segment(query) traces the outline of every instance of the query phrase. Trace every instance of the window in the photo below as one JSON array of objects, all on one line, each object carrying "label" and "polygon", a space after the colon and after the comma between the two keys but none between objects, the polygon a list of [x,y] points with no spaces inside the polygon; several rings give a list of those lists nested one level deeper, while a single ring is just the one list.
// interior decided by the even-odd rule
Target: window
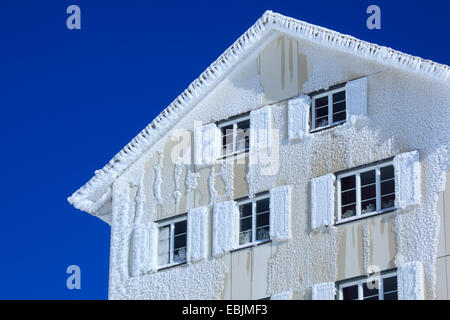
[{"label": "window", "polygon": [[218,127],[220,128],[222,136],[222,155],[224,158],[228,156],[234,155],[245,152],[248,152],[249,148],[249,138],[250,118],[249,114],[235,119],[229,120],[219,124]]},{"label": "window", "polygon": [[258,196],[252,199],[246,199],[238,202],[239,210],[239,245],[242,246],[268,241],[269,240],[270,224],[270,209],[269,207],[270,203],[269,194]]},{"label": "window", "polygon": [[341,300],[398,300],[397,289],[397,276],[396,272],[389,272],[376,277],[375,276],[367,277],[362,277],[356,280],[342,282],[338,286],[339,294],[338,298]]},{"label": "window", "polygon": [[374,166],[368,167],[342,174],[337,174],[338,214],[337,223],[360,218],[392,210],[395,202],[395,187],[394,168],[391,160]]},{"label": "window", "polygon": [[312,110],[311,114],[312,122],[312,131],[325,128],[345,122],[346,118],[346,96],[345,87],[341,87],[336,89],[314,95],[312,97]]},{"label": "window", "polygon": [[158,223],[159,230],[158,239],[158,265],[160,268],[182,263],[186,261],[187,235],[187,225],[186,214],[182,217],[163,221]]}]

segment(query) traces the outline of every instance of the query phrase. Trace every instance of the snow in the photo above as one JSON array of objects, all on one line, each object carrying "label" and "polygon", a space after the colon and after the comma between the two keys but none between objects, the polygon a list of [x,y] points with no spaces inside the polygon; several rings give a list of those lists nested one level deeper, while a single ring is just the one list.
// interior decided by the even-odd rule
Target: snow
[{"label": "snow", "polygon": [[208,242],[208,235],[207,231],[208,223],[208,207],[200,207],[189,210],[187,218],[187,227],[188,231],[187,236],[187,260],[190,262],[201,260],[207,258]]},{"label": "snow", "polygon": [[154,167],[155,173],[155,174],[154,195],[157,202],[157,203],[161,204],[162,202],[161,188],[162,178],[163,155],[163,154],[164,153],[160,152],[158,154],[158,162],[157,166]]},{"label": "snow", "polygon": [[333,225],[334,219],[335,191],[334,183],[335,181],[335,176],[332,174],[327,174],[321,177],[313,178],[311,181],[311,226],[313,230]]},{"label": "snow", "polygon": [[346,85],[345,89],[346,97],[347,121],[354,123],[358,117],[366,116],[367,112],[367,77],[363,77],[352,81],[349,81]]},{"label": "snow", "polygon": [[265,106],[265,107],[255,110],[250,113],[250,136],[251,134],[250,150],[251,164],[257,164],[264,161],[264,155],[268,154],[272,139],[271,126],[272,121],[271,108],[270,106]]},{"label": "snow", "polygon": [[155,223],[151,223],[146,225],[139,225],[135,227],[133,231],[132,244],[132,275],[135,276],[151,271],[156,271],[157,267],[157,251],[156,246],[158,239],[157,237],[158,231],[157,227]]},{"label": "snow", "polygon": [[271,189],[270,192],[270,238],[273,240],[287,240],[291,238],[291,186],[283,186]]},{"label": "snow", "polygon": [[399,266],[397,273],[398,289],[398,296],[399,300],[424,300],[424,271],[422,263],[418,261],[406,263]]},{"label": "snow", "polygon": [[411,152],[403,153],[394,157],[395,182],[395,194],[396,192],[395,202],[396,208],[406,209],[411,206],[418,205],[420,202],[420,192],[421,188],[420,177],[420,170],[419,155],[418,151],[413,151]]},{"label": "snow", "polygon": [[233,200],[214,204],[213,215],[213,256],[219,256],[237,247],[238,243],[238,225],[239,213],[237,205]]},{"label": "snow", "polygon": [[320,283],[312,285],[312,299],[315,300],[335,300],[335,293],[336,291],[334,282],[323,282],[325,283]]},{"label": "snow", "polygon": [[195,152],[194,157],[196,165],[212,165],[219,158],[220,154],[221,136],[220,131],[214,123],[210,123],[202,126],[197,127],[195,130],[195,142],[194,144],[195,148]]},{"label": "snow", "polygon": [[188,172],[186,178],[186,184],[187,188],[186,192],[190,192],[196,189],[196,188],[198,184],[199,173],[194,171],[193,170],[192,165],[188,166]]},{"label": "snow", "polygon": [[288,136],[289,140],[297,139],[301,139],[306,136],[309,132],[309,120],[310,106],[311,100],[308,95],[302,95],[288,101]]},{"label": "snow", "polygon": [[271,296],[270,299],[273,300],[291,300],[292,294],[291,292],[287,291],[279,293],[278,293]]}]

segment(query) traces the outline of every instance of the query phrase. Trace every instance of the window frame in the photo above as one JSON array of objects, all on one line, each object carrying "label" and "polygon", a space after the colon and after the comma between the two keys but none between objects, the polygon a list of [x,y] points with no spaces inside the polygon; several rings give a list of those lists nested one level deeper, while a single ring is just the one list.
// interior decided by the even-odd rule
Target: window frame
[{"label": "window frame", "polygon": [[[333,94],[340,92],[345,92],[345,100],[340,100],[345,102],[345,108],[344,110],[347,114],[347,94],[345,84],[339,85],[339,87],[315,94],[311,94],[311,128],[310,132],[312,133],[338,125],[346,122],[348,120],[346,119],[334,122],[333,121],[333,109],[334,107]],[[328,123],[326,126],[322,126],[316,127],[315,119],[316,121],[315,112],[315,100],[325,97],[326,95],[328,98]]]},{"label": "window frame", "polygon": [[[254,196],[256,197],[250,198],[246,197],[236,201],[239,210],[241,205],[246,205],[244,204],[252,203],[252,238],[250,242],[243,244],[239,244],[239,237],[241,233],[241,228],[240,223],[241,219],[239,211],[238,226],[238,245],[236,250],[261,244],[266,243],[271,241],[270,236],[270,216],[271,212],[270,203],[270,196],[269,192],[261,194]],[[256,208],[256,202],[265,199],[269,199],[269,224],[267,225],[269,228],[269,237],[266,239],[256,240],[256,215],[257,217]]]},{"label": "window frame", "polygon": [[[393,160],[388,160],[357,169],[348,170],[342,173],[335,174],[336,178],[336,187],[337,209],[336,224],[357,220],[392,211],[396,209],[394,200],[394,206],[387,208],[381,209],[381,185],[380,168],[390,166],[394,166]],[[376,193],[375,197],[376,201],[376,209],[375,211],[363,214],[361,212],[361,191],[360,174],[371,170],[375,170],[375,183]],[[341,179],[347,177],[352,176],[355,175],[356,205],[356,212],[354,216],[346,218],[342,218],[341,193]],[[383,195],[384,196],[395,194],[395,187],[394,192],[389,194]],[[392,178],[395,182],[395,167],[394,170],[394,177]],[[385,180],[384,182],[389,180]]]},{"label": "window frame", "polygon": [[[183,214],[178,216],[161,220],[156,222],[158,230],[158,247],[157,270],[163,269],[174,266],[184,264],[187,262],[187,235],[189,231],[187,223],[187,214]],[[177,261],[179,262],[174,261],[174,254],[175,248],[174,250],[175,238],[175,224],[182,221],[186,221],[186,232],[180,235],[186,235],[186,257],[184,261]],[[169,263],[162,265],[159,264],[159,248],[160,244],[159,235],[161,228],[168,227],[166,226],[170,226],[169,239]]]},{"label": "window frame", "polygon": [[[398,296],[398,274],[396,269],[392,271],[388,271],[382,272],[379,276],[375,276],[371,275],[359,277],[355,279],[351,280],[344,280],[337,283],[337,300],[343,300],[343,289],[347,287],[352,287],[350,286],[358,285],[358,300],[363,300],[364,296],[363,291],[363,284],[367,283],[367,279],[377,279],[379,284],[378,293],[379,300],[384,300],[384,284],[383,279],[387,278],[396,277],[397,279],[397,290],[394,292],[397,292],[397,298]],[[395,291],[391,291],[386,293],[391,293]]]},{"label": "window frame", "polygon": [[[217,125],[220,130],[221,136],[221,148],[220,159],[225,159],[229,157],[233,157],[241,154],[245,154],[249,152],[250,146],[250,133],[249,136],[249,149],[244,148],[243,150],[237,150],[238,135],[237,134],[237,124],[248,120],[250,124],[250,113],[246,114],[240,115],[224,121],[219,122]],[[223,136],[224,136],[222,131],[223,127],[231,126],[229,125],[233,125],[233,143],[232,141],[233,147],[233,152],[224,154]],[[249,126],[248,130],[250,130],[250,125]]]}]

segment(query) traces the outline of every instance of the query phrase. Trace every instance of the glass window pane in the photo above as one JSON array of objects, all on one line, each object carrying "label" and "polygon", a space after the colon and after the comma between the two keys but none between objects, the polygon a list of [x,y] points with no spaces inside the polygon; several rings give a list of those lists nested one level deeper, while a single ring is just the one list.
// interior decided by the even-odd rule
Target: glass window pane
[{"label": "glass window pane", "polygon": [[249,216],[253,215],[252,214],[252,203],[249,203],[241,205],[239,207],[240,212],[240,216],[241,218]]},{"label": "glass window pane", "polygon": [[342,289],[343,299],[344,300],[354,300],[358,299],[358,286],[356,285],[351,285],[353,286],[349,286]]},{"label": "glass window pane", "polygon": [[241,121],[237,123],[237,128],[238,128],[242,130],[246,130],[250,128],[250,121],[249,119],[247,120]]},{"label": "glass window pane", "polygon": [[393,165],[388,165],[390,166],[381,167],[380,170],[380,179],[383,180],[394,178],[394,170]]},{"label": "glass window pane", "polygon": [[376,186],[374,185],[368,185],[370,186],[365,186],[361,188],[361,199],[362,201],[374,198],[376,197]]},{"label": "glass window pane", "polygon": [[354,204],[356,201],[356,190],[348,190],[350,191],[345,191],[341,192],[341,205],[344,206],[351,204]]},{"label": "glass window pane", "polygon": [[175,236],[174,241],[174,249],[178,249],[179,248],[184,247],[186,246],[186,242],[187,238],[186,234],[178,236]]},{"label": "glass window pane", "polygon": [[270,199],[268,198],[260,200],[259,199],[256,203],[256,213],[268,212],[270,209],[269,210],[270,203]]},{"label": "glass window pane", "polygon": [[180,263],[186,261],[186,247],[182,247],[174,250],[174,256],[173,261],[177,263]]},{"label": "glass window pane", "polygon": [[174,224],[175,230],[174,229],[175,236],[181,234],[186,233],[187,231],[187,220],[183,220],[185,221],[181,221]]},{"label": "glass window pane", "polygon": [[383,289],[384,293],[395,291],[397,291],[397,276],[393,276],[391,277],[387,277],[383,279]]},{"label": "glass window pane", "polygon": [[334,114],[341,113],[343,111],[345,111],[345,101],[340,101],[342,102],[334,103],[333,104],[333,112]]},{"label": "glass window pane", "polygon": [[333,102],[338,102],[344,100],[345,100],[345,90],[342,90],[342,91],[334,93],[333,96]]},{"label": "glass window pane", "polygon": [[158,259],[158,265],[161,266],[165,265],[170,263],[170,259],[169,252],[165,252],[167,253],[163,253],[159,254]]},{"label": "glass window pane", "polygon": [[316,110],[315,117],[317,118],[328,117],[328,107],[319,107],[321,108],[316,108]]},{"label": "glass window pane", "polygon": [[315,99],[315,108],[320,108],[320,107],[328,105],[328,96],[326,96],[319,98]]},{"label": "glass window pane", "polygon": [[379,284],[378,280],[371,280],[362,284],[363,290],[363,299],[366,300],[378,300],[379,290]]},{"label": "glass window pane", "polygon": [[252,232],[251,230],[247,230],[249,231],[241,232],[239,235],[239,243],[240,245],[252,242]]},{"label": "glass window pane", "polygon": [[391,195],[382,197],[381,200],[381,209],[393,208],[395,205],[395,194],[393,194]]},{"label": "glass window pane", "polygon": [[324,117],[324,118],[317,119],[316,117],[315,127],[317,128],[325,126],[329,125],[328,124],[328,117]]},{"label": "glass window pane", "polygon": [[369,171],[368,171],[360,173],[361,186],[362,186],[375,183],[375,170],[371,170]]},{"label": "glass window pane", "polygon": [[270,229],[269,226],[265,226],[267,227],[260,228],[256,230],[256,240],[258,241],[265,240],[269,239],[270,235],[269,233]]},{"label": "glass window pane", "polygon": [[269,212],[257,215],[256,220],[256,228],[269,225]]},{"label": "glass window pane", "polygon": [[374,199],[370,200],[361,202],[361,214],[364,214],[376,211],[376,199]]},{"label": "glass window pane", "polygon": [[251,230],[252,228],[252,216],[240,219],[240,231],[244,231]]},{"label": "glass window pane", "polygon": [[346,113],[344,110],[343,112],[335,113],[333,115],[333,122],[337,122],[346,120]]},{"label": "glass window pane", "polygon": [[340,179],[341,189],[343,191],[355,188],[355,176],[353,175],[351,176],[345,177]]},{"label": "glass window pane", "polygon": [[384,295],[383,299],[386,300],[398,300],[397,292],[391,292],[393,293],[388,293],[384,294]]},{"label": "glass window pane", "polygon": [[170,226],[166,226],[159,229],[158,238],[159,236],[158,249],[158,264],[160,265],[164,265],[170,263]]},{"label": "glass window pane", "polygon": [[389,180],[387,181],[381,182],[381,195],[385,195],[396,192],[395,191],[395,181],[393,180]]},{"label": "glass window pane", "polygon": [[352,205],[346,206],[342,206],[341,213],[342,211],[342,218],[347,218],[352,217],[356,215],[356,205],[354,204]]}]

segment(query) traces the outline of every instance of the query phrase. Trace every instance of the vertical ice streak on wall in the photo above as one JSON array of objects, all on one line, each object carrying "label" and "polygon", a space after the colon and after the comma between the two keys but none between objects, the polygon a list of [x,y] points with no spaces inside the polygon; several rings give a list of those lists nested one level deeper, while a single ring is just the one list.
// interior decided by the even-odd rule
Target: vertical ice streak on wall
[{"label": "vertical ice streak on wall", "polygon": [[208,182],[209,182],[210,200],[210,205],[214,205],[216,201],[217,196],[217,192],[215,188],[215,182],[216,178],[215,167],[212,167],[210,170],[210,174]]},{"label": "vertical ice streak on wall", "polygon": [[154,191],[154,196],[156,200],[157,204],[162,204],[162,197],[161,193],[162,177],[163,157],[163,153],[162,152],[158,152],[158,163],[156,167],[154,168],[155,172]]},{"label": "vertical ice streak on wall", "polygon": [[367,273],[368,271],[369,273],[370,257],[370,234],[369,227],[368,223],[364,223],[362,226],[363,254],[363,271]]},{"label": "vertical ice streak on wall", "polygon": [[129,222],[130,192],[128,183],[121,183],[119,179],[113,185],[113,206],[111,232],[110,265],[111,263],[109,286],[109,298],[111,299],[118,298],[126,294],[126,289],[123,285],[129,276],[129,240],[130,238],[131,226]]},{"label": "vertical ice streak on wall", "polygon": [[226,200],[231,200],[233,199],[234,191],[234,161],[233,161],[229,163],[223,163],[221,166],[220,174],[225,184]]},{"label": "vertical ice streak on wall", "polygon": [[186,177],[186,182],[185,180],[186,186],[186,191],[187,193],[192,191],[196,189],[198,184],[199,173],[194,171],[193,170],[193,165],[188,165],[188,171]]},{"label": "vertical ice streak on wall", "polygon": [[179,204],[182,194],[180,190],[180,178],[182,173],[183,167],[183,163],[180,161],[183,159],[178,159],[177,163],[175,164],[174,171],[174,177],[175,189],[173,193],[173,198],[174,196],[175,202],[176,212],[180,211],[179,210]]}]

